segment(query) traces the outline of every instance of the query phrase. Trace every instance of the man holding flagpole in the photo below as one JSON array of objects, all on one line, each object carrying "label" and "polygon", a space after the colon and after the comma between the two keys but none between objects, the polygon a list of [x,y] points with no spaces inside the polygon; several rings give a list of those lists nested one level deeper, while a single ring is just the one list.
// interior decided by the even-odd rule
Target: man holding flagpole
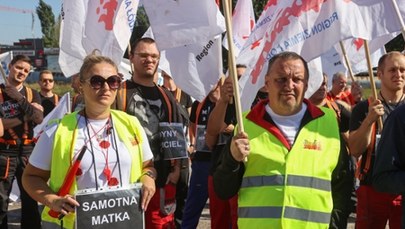
[{"label": "man holding flagpole", "polygon": [[238,228],[328,228],[333,206],[331,190],[332,174],[339,161],[340,141],[338,126],[335,116],[331,110],[317,107],[303,98],[308,86],[309,71],[306,61],[298,54],[291,52],[283,52],[276,55],[269,61],[267,73],[265,77],[265,85],[269,95],[269,99],[261,102],[245,115],[243,121],[245,131],[235,135],[226,148],[221,162],[214,174],[214,188],[220,198],[227,199],[238,193]]},{"label": "man holding flagpole", "polygon": [[401,228],[401,214],[402,210],[401,203],[401,196],[397,194],[383,193],[374,189],[372,185],[372,178],[373,170],[376,154],[376,147],[381,137],[380,133],[383,128],[377,124],[377,119],[382,118],[383,122],[387,119],[388,115],[400,105],[405,103],[405,97],[403,90],[405,83],[405,58],[403,54],[399,52],[391,52],[382,56],[379,60],[377,74],[381,81],[381,89],[377,98],[371,98],[356,105],[353,109],[350,121],[350,129],[349,142],[350,153],[357,158],[361,158],[358,163],[358,167],[356,172],[356,176],[360,181],[360,187],[356,190],[357,198],[357,209],[356,228],[360,229],[373,228],[384,228],[388,221],[391,228]]}]

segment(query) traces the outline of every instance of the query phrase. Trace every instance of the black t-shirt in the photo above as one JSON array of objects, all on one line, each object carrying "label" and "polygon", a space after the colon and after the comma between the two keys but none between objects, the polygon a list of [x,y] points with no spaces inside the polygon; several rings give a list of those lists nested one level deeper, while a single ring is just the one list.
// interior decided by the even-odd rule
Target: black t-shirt
[{"label": "black t-shirt", "polygon": [[[193,102],[190,95],[183,91],[181,91],[180,100],[179,102],[182,107],[187,109],[191,107]],[[176,96],[177,91],[170,91],[174,97],[175,96]]]},{"label": "black t-shirt", "polygon": [[160,150],[159,125],[159,122],[167,121],[167,108],[163,107],[164,100],[161,96],[159,91],[157,87],[147,87],[139,85],[136,85],[136,88],[130,88],[131,84],[127,84],[127,99],[127,108],[126,112],[137,117],[141,124],[143,126],[149,141],[151,149],[156,159]]},{"label": "black t-shirt", "polygon": [[[350,120],[350,131],[353,131],[358,129],[359,128],[366,117],[368,113],[368,100],[365,100],[360,102],[353,108]],[[371,156],[371,161],[369,169],[364,179],[361,183],[362,184],[370,185],[371,181],[374,163],[375,157],[375,150],[377,149],[374,149]],[[389,104],[385,102],[383,102],[385,114],[382,116],[383,124],[390,113],[392,111],[398,106],[405,103],[405,100],[403,100],[398,104]],[[363,162],[360,166],[364,167],[364,164],[366,160],[362,160]],[[367,150],[362,154],[364,158],[365,157],[367,152]]]},{"label": "black t-shirt", "polygon": [[[212,151],[211,163],[210,174],[213,175],[215,171],[219,164],[220,164],[224,148],[231,140],[233,136],[233,133],[225,133],[223,132],[219,134],[217,142]],[[237,123],[236,114],[235,103],[231,103],[233,104],[228,104],[226,112],[225,120],[224,121],[226,125],[230,125],[231,124],[236,125]]]},{"label": "black t-shirt", "polygon": [[[171,170],[171,165],[170,160],[161,160],[163,157],[161,149],[161,140],[159,134],[159,122],[169,122],[171,118],[171,122],[181,123],[183,122],[174,98],[170,92],[163,88],[162,89],[169,101],[171,109],[171,116],[169,120],[169,106],[165,101],[164,97],[157,86],[149,87],[143,86],[134,82],[131,80],[127,80],[125,84],[126,86],[126,113],[136,116],[143,127],[148,139],[154,158],[154,165],[158,174],[156,182],[157,187],[162,187],[165,185],[167,177]],[[116,103],[113,107],[117,105]]]},{"label": "black t-shirt", "polygon": [[[208,119],[211,112],[214,108],[216,104],[212,102],[208,99],[206,99],[204,104],[199,115],[199,119],[197,124],[196,121],[196,114],[197,106],[201,103],[197,101],[194,101],[193,105],[191,110],[190,121],[196,124],[197,125],[207,125]],[[236,124],[236,115],[235,107],[234,103],[229,105],[228,105],[226,113],[224,122],[228,125],[231,124]]]},{"label": "black t-shirt", "polygon": [[[12,99],[3,91],[0,96],[2,95],[4,101],[1,105],[2,109],[1,118],[7,119],[10,118],[15,118],[24,116],[25,114],[24,112],[16,100]],[[24,122],[23,124],[16,126],[12,128],[20,139],[24,131]],[[41,104],[41,99],[39,94],[36,90],[32,90],[32,99],[31,103],[35,102],[35,103]],[[33,129],[35,125],[31,120],[28,124],[28,139],[33,139]],[[17,148],[5,149],[4,145],[0,143],[0,150],[4,152],[17,152],[20,150]],[[23,149],[24,153],[28,153],[32,152],[33,145],[24,145]],[[13,140],[8,130],[5,130],[2,138],[8,140]],[[19,92],[26,97],[27,97],[26,87],[24,86]]]},{"label": "black t-shirt", "polygon": [[[190,108],[191,107],[193,102],[190,95],[183,91],[181,91],[180,97],[180,101],[177,101],[179,106],[179,110],[183,118],[184,124],[186,126],[188,126],[189,122],[189,118],[188,108]],[[170,91],[174,97],[176,97],[177,91],[177,90],[173,91]]]},{"label": "black t-shirt", "polygon": [[41,100],[41,104],[44,109],[43,116],[45,117],[47,115],[55,108],[56,104],[55,97],[56,97],[58,102],[60,98],[58,95],[54,94],[54,95],[50,97],[46,97],[39,93]]},{"label": "black t-shirt", "polygon": [[190,117],[190,121],[195,124],[198,125],[207,125],[208,119],[211,112],[214,108],[215,107],[215,103],[211,102],[208,98],[204,100],[204,103],[201,108],[200,112],[198,115],[198,120],[196,120],[197,118],[197,109],[200,103],[201,102],[195,101],[192,105],[192,107]]}]

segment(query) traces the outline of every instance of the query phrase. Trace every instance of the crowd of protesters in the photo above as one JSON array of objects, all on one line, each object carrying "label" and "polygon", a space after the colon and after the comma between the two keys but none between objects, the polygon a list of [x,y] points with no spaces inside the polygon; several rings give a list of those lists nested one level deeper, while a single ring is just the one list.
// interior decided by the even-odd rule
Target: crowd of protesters
[{"label": "crowd of protesters", "polygon": [[[72,87],[76,90],[72,102],[72,113],[58,120],[51,120],[37,141],[33,141],[33,129],[58,104],[59,96],[54,93],[54,80],[51,71],[40,72],[39,93],[24,85],[32,65],[28,57],[21,55],[15,56],[9,65],[10,70],[6,84],[1,86],[0,159],[0,228],[7,228],[8,197],[15,177],[21,192],[21,228],[75,228],[77,209],[83,206],[74,196],[84,190],[102,191],[115,195],[122,195],[114,187],[126,187],[138,183],[139,205],[145,228],[196,228],[208,198],[212,228],[347,228],[349,215],[356,212],[356,228],[403,228],[402,194],[405,190],[405,147],[403,139],[405,132],[404,112],[405,56],[399,52],[390,52],[382,56],[378,62],[377,75],[381,82],[377,97],[364,98],[361,85],[354,81],[348,86],[346,74],[339,72],[330,77],[324,74],[321,86],[310,98],[304,98],[310,75],[307,63],[301,56],[293,52],[282,52],[271,58],[265,76],[265,83],[257,93],[250,110],[242,113],[242,123],[238,124],[232,80],[223,76],[202,101],[195,101],[183,90],[176,86],[172,76],[162,71],[163,85],[157,84],[160,53],[154,40],[150,38],[141,38],[131,44],[129,59],[133,67],[132,77],[124,81],[116,65],[110,58],[94,53],[86,57],[79,73],[72,77]],[[247,68],[244,64],[237,64],[238,79],[242,76]],[[38,210],[38,201],[46,207],[41,214]],[[332,78],[331,88],[328,92],[328,77]],[[71,179],[70,186],[65,187],[67,176]],[[357,196],[357,203],[353,202],[353,196]]]}]

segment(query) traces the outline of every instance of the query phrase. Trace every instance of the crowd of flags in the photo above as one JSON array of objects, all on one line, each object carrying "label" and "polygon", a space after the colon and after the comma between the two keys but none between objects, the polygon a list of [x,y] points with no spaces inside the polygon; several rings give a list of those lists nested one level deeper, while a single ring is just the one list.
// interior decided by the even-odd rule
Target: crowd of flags
[{"label": "crowd of flags", "polygon": [[[252,0],[238,0],[234,8],[232,19],[234,54],[237,63],[243,64],[248,67],[240,82],[242,110],[248,109],[258,89],[263,86],[268,60],[277,53],[284,51],[293,51],[299,53],[310,63],[311,69],[310,86],[307,97],[318,88],[322,71],[330,75],[338,71],[348,71],[339,42],[343,44],[354,73],[367,70],[365,63],[364,40],[369,41],[374,64],[385,51],[383,46],[403,29],[400,21],[405,16],[405,2],[397,0],[380,1],[376,0],[269,0],[259,18],[255,21]],[[183,1],[167,0],[149,0],[143,2],[151,27],[149,33],[153,36],[162,55],[159,67],[173,77],[178,86],[197,100],[202,100],[217,82],[223,72],[222,61],[222,45],[227,48],[229,42],[220,35],[227,31],[224,18],[218,6],[218,1],[210,0],[206,1],[194,0]],[[88,1],[79,2],[63,1],[63,13],[60,43],[60,65],[65,75],[70,76],[77,72],[84,57],[96,48],[104,55],[110,56],[119,63],[128,45],[140,0]],[[395,10],[395,4],[399,10],[399,15]]]},{"label": "crowd of flags", "polygon": [[[372,62],[376,65],[378,58],[385,52],[384,45],[399,33],[404,33],[405,0],[269,0],[256,22],[254,15],[252,0],[238,0],[234,8],[232,19],[233,42],[223,39],[222,34],[227,31],[224,18],[215,0],[190,0],[186,1],[170,0],[148,0],[143,2],[151,26],[147,35],[153,36],[161,53],[160,68],[172,76],[177,85],[194,98],[200,101],[205,97],[223,74],[222,57],[222,46],[227,48],[229,43],[233,43],[236,63],[247,65],[247,70],[238,83],[241,93],[242,110],[249,109],[256,93],[264,84],[264,78],[269,58],[282,51],[294,51],[303,56],[309,63],[311,71],[309,88],[306,96],[310,96],[319,87],[321,74],[325,71],[329,76],[338,71],[349,72],[344,58],[343,47],[353,73],[367,71],[364,43],[365,39],[369,44]],[[84,57],[96,49],[102,54],[110,57],[118,63],[123,63],[123,56],[134,28],[139,0],[81,1],[72,1],[64,0],[62,4],[62,20],[60,38],[60,52],[59,63],[64,74],[70,76],[78,72]]]}]

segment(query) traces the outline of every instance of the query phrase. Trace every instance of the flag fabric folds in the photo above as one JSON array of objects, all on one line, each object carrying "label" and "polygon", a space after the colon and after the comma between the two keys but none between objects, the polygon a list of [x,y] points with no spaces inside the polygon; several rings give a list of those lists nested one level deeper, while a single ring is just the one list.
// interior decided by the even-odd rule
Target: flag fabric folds
[{"label": "flag fabric folds", "polygon": [[388,6],[384,5],[378,5],[379,0],[358,0],[346,1],[340,0],[336,1],[328,0],[304,0],[300,1],[290,0],[270,0],[266,6],[264,11],[252,33],[238,57],[237,62],[244,63],[249,67],[242,78],[249,78],[240,81],[240,85],[243,89],[241,94],[243,110],[249,109],[251,101],[254,99],[255,93],[251,93],[252,89],[247,89],[253,87],[256,91],[264,85],[264,76],[267,70],[268,60],[278,53],[285,51],[293,51],[298,53],[309,61],[321,55],[341,40],[355,37],[370,40],[375,37],[381,36],[391,30],[390,28],[383,31],[380,21],[378,26],[371,27],[370,20],[364,18],[368,7],[376,7],[372,9],[388,10]]},{"label": "flag fabric folds", "polygon": [[168,73],[173,79],[178,87],[180,88],[198,101],[202,101],[209,93],[213,87],[217,84],[222,72],[222,62],[220,61],[222,58],[221,37],[218,36],[205,42],[183,46],[166,50],[161,53],[160,68]]},{"label": "flag fabric folds", "polygon": [[8,51],[0,54],[0,62],[2,69],[3,67],[4,73],[7,75],[3,76],[0,75],[0,84],[5,84],[5,76],[6,78],[9,72],[8,66],[11,61],[13,57],[12,51]]},{"label": "flag fabric folds", "polygon": [[112,58],[117,64],[120,63],[129,41],[136,18],[137,11],[139,0],[120,0],[98,1],[82,0],[84,1],[74,1],[64,0],[61,13],[62,17],[60,39],[60,50],[59,63],[63,72],[66,76],[70,76],[79,72],[80,67],[84,58],[94,50],[98,49],[102,55]]},{"label": "flag fabric folds", "polygon": [[152,28],[153,30],[155,39],[159,50],[165,50],[185,45],[200,43],[200,44],[208,41],[215,36],[225,31],[225,24],[224,19],[217,6],[214,0],[189,0],[185,1],[167,0],[148,0],[143,2]]},{"label": "flag fabric folds", "polygon": [[[234,43],[234,55],[237,57],[240,51],[243,47],[256,23],[255,18],[253,7],[252,0],[238,0],[235,7],[232,18],[232,25],[233,33],[232,35]],[[223,46],[227,49],[229,48],[226,35],[223,41]]]}]

